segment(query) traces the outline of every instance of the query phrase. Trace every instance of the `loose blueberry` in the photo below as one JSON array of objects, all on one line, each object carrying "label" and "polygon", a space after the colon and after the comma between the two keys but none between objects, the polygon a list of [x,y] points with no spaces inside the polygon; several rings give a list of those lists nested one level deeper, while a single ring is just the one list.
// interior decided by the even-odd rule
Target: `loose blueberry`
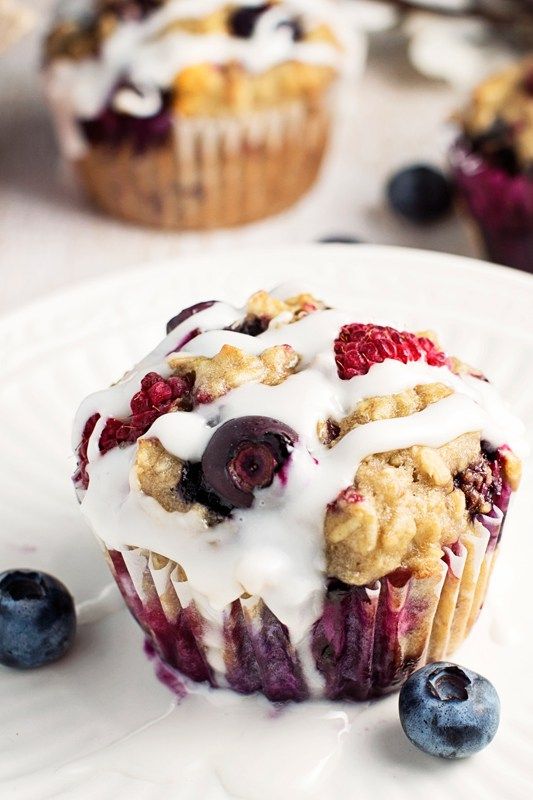
[{"label": "loose blueberry", "polygon": [[340,234],[338,235],[330,235],[323,237],[319,239],[319,243],[324,243],[329,244],[329,243],[352,244],[357,244],[362,243],[362,240],[347,234]]},{"label": "loose blueberry", "polygon": [[392,208],[400,215],[413,222],[418,223],[432,222],[442,217],[450,210],[452,203],[452,189],[449,181],[444,174],[433,167],[421,164],[412,166],[397,172],[390,180],[387,186],[387,195]]},{"label": "loose blueberry", "polygon": [[258,18],[270,7],[268,3],[257,6],[243,6],[235,10],[229,20],[230,31],[235,36],[241,38],[250,38],[253,34]]},{"label": "loose blueberry", "polygon": [[202,465],[204,480],[220,498],[234,507],[249,508],[254,501],[254,491],[271,485],[275,475],[286,461],[298,437],[294,430],[277,420],[268,417],[248,416],[230,420],[220,427],[211,438],[202,457]]},{"label": "loose blueberry", "polygon": [[23,669],[35,668],[59,659],[68,651],[74,639],[76,628],[76,617],[73,599],[64,585],[55,578],[45,573],[21,569],[8,571],[0,574],[0,663],[12,667]]},{"label": "loose blueberry", "polygon": [[484,677],[472,671],[448,662],[437,662],[428,665],[413,673],[401,689],[399,700],[400,719],[404,732],[413,744],[428,754],[449,759],[465,758],[481,750],[491,742],[497,731],[500,715],[500,701],[494,686]]},{"label": "loose blueberry", "polygon": [[167,335],[179,325],[194,315],[211,307],[217,301],[211,300],[197,303],[184,309],[177,315],[167,322],[166,331]]}]

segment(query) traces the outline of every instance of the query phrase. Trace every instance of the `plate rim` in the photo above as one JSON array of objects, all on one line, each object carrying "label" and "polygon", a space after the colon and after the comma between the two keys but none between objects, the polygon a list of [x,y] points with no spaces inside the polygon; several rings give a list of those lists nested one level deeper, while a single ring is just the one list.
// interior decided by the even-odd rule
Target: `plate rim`
[{"label": "plate rim", "polygon": [[114,287],[130,280],[141,280],[144,275],[149,275],[155,270],[162,272],[181,262],[192,261],[201,265],[219,259],[223,261],[240,260],[246,256],[272,254],[303,256],[311,252],[355,252],[359,254],[387,258],[396,263],[396,268],[410,268],[407,259],[412,258],[416,267],[423,259],[435,262],[427,268],[451,271],[461,274],[490,276],[533,292],[533,275],[513,268],[471,257],[437,251],[399,246],[361,243],[351,244],[315,242],[295,245],[247,246],[226,251],[183,253],[170,257],[151,260],[145,259],[129,266],[114,270],[107,274],[84,279],[53,290],[0,315],[0,334],[33,312],[37,313],[49,305],[66,303],[86,291],[91,292]]}]

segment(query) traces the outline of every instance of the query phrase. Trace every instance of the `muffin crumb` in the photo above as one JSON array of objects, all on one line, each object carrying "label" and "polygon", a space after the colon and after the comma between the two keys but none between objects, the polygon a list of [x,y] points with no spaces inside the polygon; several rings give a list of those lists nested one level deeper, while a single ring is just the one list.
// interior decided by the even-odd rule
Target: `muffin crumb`
[{"label": "muffin crumb", "polygon": [[193,395],[197,403],[209,403],[226,394],[230,390],[251,382],[255,382],[273,386],[282,383],[298,366],[299,356],[290,345],[278,345],[267,349],[259,356],[247,354],[238,348],[230,345],[224,345],[219,352],[212,358],[201,356],[190,356],[186,354],[172,354],[168,359],[170,365],[176,375],[194,374],[194,382]]}]

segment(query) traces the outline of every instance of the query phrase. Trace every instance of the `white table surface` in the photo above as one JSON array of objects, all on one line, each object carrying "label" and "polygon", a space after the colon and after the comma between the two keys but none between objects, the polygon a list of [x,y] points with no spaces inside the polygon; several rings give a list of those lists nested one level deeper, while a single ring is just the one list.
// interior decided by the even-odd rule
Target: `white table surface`
[{"label": "white table surface", "polygon": [[[454,218],[422,229],[399,220],[387,208],[383,200],[384,183],[388,174],[400,165],[422,160],[442,162],[444,155],[443,123],[462,100],[458,93],[442,83],[427,80],[416,74],[405,58],[402,43],[396,36],[383,36],[373,41],[367,70],[358,88],[346,100],[336,140],[318,186],[292,211],[268,221],[235,230],[200,235],[159,232],[129,226],[104,217],[89,206],[60,163],[38,80],[40,30],[35,31],[0,58],[0,291],[0,314],[62,286],[148,261],[200,251],[214,253],[248,245],[310,242],[330,233],[353,234],[371,243],[390,243],[474,255],[462,224]],[[26,0],[26,4],[35,7],[41,22],[52,4],[51,0]]]}]

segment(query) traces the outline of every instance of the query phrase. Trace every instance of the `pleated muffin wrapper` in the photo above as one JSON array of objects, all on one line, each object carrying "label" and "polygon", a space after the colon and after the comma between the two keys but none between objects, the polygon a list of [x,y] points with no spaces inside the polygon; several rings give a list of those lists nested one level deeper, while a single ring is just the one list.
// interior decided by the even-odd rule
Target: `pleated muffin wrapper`
[{"label": "pleated muffin wrapper", "polygon": [[190,584],[183,569],[173,561],[140,548],[105,549],[113,573],[130,611],[141,625],[151,646],[167,666],[191,679],[247,694],[260,691],[272,701],[303,700],[309,697],[364,700],[391,692],[400,687],[411,672],[428,662],[448,657],[466,637],[484,602],[505,515],[497,508],[489,515],[477,517],[474,532],[465,535],[451,547],[447,547],[434,573],[420,579],[402,568],[369,586],[355,587],[332,580],[326,592],[322,615],[302,642],[292,642],[287,628],[258,597],[244,595],[222,610],[214,609]]},{"label": "pleated muffin wrapper", "polygon": [[[95,203],[107,213],[140,224],[179,230],[197,230],[239,225],[281,212],[297,201],[316,181],[330,134],[331,94],[326,92],[314,102],[291,102],[268,110],[225,117],[185,118],[170,112],[153,123],[153,136],[148,121],[131,123],[126,137],[113,140],[101,136],[70,149],[78,172],[87,191]],[[56,109],[59,128],[61,109]],[[63,135],[65,142],[73,139]]]},{"label": "pleated muffin wrapper", "polygon": [[489,163],[482,157],[471,151],[468,145],[462,140],[455,144],[450,153],[450,162],[460,202],[460,206],[468,223],[468,228],[480,254],[495,262],[527,271],[533,272],[533,177],[527,172],[513,174]]}]

